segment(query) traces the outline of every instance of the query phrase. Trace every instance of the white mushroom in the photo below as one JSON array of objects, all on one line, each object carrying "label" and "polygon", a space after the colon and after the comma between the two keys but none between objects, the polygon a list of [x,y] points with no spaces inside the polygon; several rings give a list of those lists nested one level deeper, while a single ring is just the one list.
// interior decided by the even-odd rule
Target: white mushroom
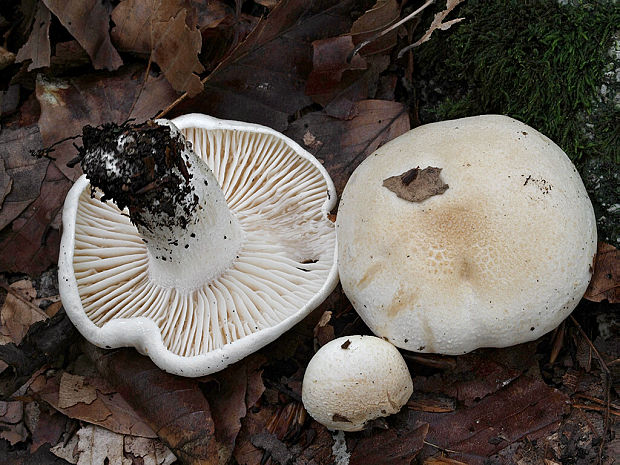
[{"label": "white mushroom", "polygon": [[421,126],[386,144],[365,160],[352,175],[343,192],[337,220],[340,277],[343,289],[357,311],[372,330],[399,347],[415,351],[454,354],[464,353],[480,347],[503,347],[536,339],[554,328],[573,310],[584,293],[590,280],[597,239],[593,208],[577,171],[563,151],[549,139],[527,125],[505,116],[487,115]]},{"label": "white mushroom", "polygon": [[[178,161],[173,161],[169,173],[138,189],[131,184],[134,167],[124,165],[129,155],[162,148],[148,127],[141,132],[127,131],[86,154],[82,164],[97,163],[92,175],[118,198],[129,210],[121,211],[114,202],[102,202],[100,189],[92,189],[85,175],[78,180],[68,194],[63,214],[64,230],[59,261],[60,292],[66,312],[78,329],[90,342],[102,347],[133,346],[150,357],[162,370],[185,376],[199,376],[218,371],[270,342],[295,324],[325,299],[337,283],[335,227],[327,216],[336,202],[336,193],[330,178],[319,162],[294,142],[269,128],[193,114],[162,123],[170,127],[165,155],[137,163],[145,170],[159,170],[168,160],[168,152],[179,152]],[[175,127],[192,143],[186,144]]]},{"label": "white mushroom", "polygon": [[397,413],[407,401],[413,392],[413,383],[404,359],[393,345],[377,337],[356,335],[338,338],[321,347],[308,364],[303,380],[302,399],[305,408],[315,420],[332,430],[359,431],[371,420]]}]

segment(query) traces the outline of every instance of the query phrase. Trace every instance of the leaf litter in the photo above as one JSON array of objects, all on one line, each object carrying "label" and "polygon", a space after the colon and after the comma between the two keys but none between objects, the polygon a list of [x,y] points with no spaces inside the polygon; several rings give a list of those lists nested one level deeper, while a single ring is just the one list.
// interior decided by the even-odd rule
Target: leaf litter
[{"label": "leaf litter", "polygon": [[[212,376],[191,380],[166,375],[133,350],[102,351],[84,343],[76,344],[76,333],[57,300],[57,291],[36,276],[55,271],[60,233],[60,212],[66,191],[81,172],[66,165],[76,155],[72,140],[59,144],[46,160],[30,158],[28,152],[80,134],[83,126],[193,112],[259,123],[283,131],[320,159],[341,192],[352,171],[365,157],[410,128],[410,121],[417,121],[416,98],[406,84],[415,54],[411,52],[412,28],[394,27],[401,18],[426,14],[416,5],[388,0],[352,2],[284,0],[241,3],[147,0],[44,2],[11,0],[19,17],[0,18],[0,30],[6,39],[0,73],[2,97],[0,147],[0,280],[5,284],[0,292],[0,458],[16,464],[80,463],[160,464],[187,463],[395,464],[460,464],[609,463],[618,445],[610,430],[620,412],[616,389],[618,370],[617,324],[606,303],[617,302],[617,249],[600,243],[591,285],[575,316],[554,333],[532,343],[505,349],[488,349],[457,357],[404,353],[415,381],[415,393],[399,414],[338,438],[307,416],[300,399],[304,367],[317,348],[336,337],[369,332],[339,288],[313,315],[261,352]],[[462,0],[449,0],[413,46],[421,46],[436,31],[444,31],[462,20],[448,18]],[[395,57],[408,51],[409,62]]]}]

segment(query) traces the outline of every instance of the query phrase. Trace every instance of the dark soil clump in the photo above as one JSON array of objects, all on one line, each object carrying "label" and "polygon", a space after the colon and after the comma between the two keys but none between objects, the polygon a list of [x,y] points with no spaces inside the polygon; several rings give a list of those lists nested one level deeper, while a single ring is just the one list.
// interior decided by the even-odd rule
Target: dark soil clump
[{"label": "dark soil clump", "polygon": [[[83,131],[83,146],[78,150],[82,168],[92,185],[104,193],[102,201],[112,200],[121,209],[128,208],[132,222],[151,231],[157,227],[157,222],[164,222],[167,227],[175,225],[185,228],[189,222],[198,200],[189,181],[193,176],[188,172],[189,164],[181,155],[186,148],[187,143],[182,136],[173,134],[169,127],[150,122],[135,125],[127,123],[120,125],[109,123],[100,127],[84,126]],[[178,214],[180,204],[183,214]]]}]

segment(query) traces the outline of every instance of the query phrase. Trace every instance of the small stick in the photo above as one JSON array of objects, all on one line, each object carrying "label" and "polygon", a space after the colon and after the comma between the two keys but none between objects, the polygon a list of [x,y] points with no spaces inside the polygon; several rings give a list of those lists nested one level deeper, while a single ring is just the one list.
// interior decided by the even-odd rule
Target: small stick
[{"label": "small stick", "polygon": [[602,459],[603,449],[606,442],[606,438],[609,431],[609,427],[611,406],[611,373],[607,365],[599,352],[576,319],[570,314],[570,319],[584,338],[594,353],[601,367],[605,374],[606,394],[604,417],[604,431],[602,436],[598,454],[598,463],[602,465]]},{"label": "small stick", "polygon": [[350,62],[352,59],[359,51],[361,49],[370,43],[385,35],[403,24],[413,18],[429,6],[434,3],[435,0],[429,0],[419,8],[404,18],[383,30],[366,40],[359,43],[347,57],[347,62]]}]

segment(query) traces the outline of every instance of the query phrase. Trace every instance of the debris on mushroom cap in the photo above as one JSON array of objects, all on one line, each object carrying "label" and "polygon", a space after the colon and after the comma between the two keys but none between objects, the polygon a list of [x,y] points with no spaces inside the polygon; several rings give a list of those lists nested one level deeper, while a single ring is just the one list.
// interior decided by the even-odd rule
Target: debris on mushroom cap
[{"label": "debris on mushroom cap", "polygon": [[[251,124],[220,120],[203,115],[187,115],[164,123],[164,130],[142,125],[135,131],[116,129],[117,137],[102,147],[85,139],[89,154],[82,159],[96,167],[93,172],[109,171],[113,182],[97,181],[109,197],[128,206],[132,219],[113,202],[101,202],[102,191],[92,187],[85,175],[77,181],[68,195],[63,213],[64,229],[59,260],[60,292],[69,318],[89,341],[101,347],[134,346],[164,370],[184,376],[199,376],[218,371],[270,342],[299,321],[327,297],[337,282],[335,225],[327,218],[337,199],[333,183],[320,163],[294,142],[271,129]],[[121,166],[125,149],[135,155],[134,166]],[[159,172],[160,164],[168,164],[178,189],[168,183],[170,174]],[[134,171],[142,174],[140,183],[125,177]],[[165,154],[155,154],[152,162],[147,155],[163,145]],[[172,199],[180,202],[170,208],[156,207]],[[197,200],[191,215],[185,209]],[[180,214],[188,221],[177,221]]]},{"label": "debris on mushroom cap", "polygon": [[[535,339],[556,327],[575,307],[588,286],[597,239],[593,208],[577,171],[563,151],[549,139],[527,125],[505,116],[486,115],[421,126],[386,144],[365,160],[352,175],[343,192],[337,219],[340,277],[343,289],[357,311],[372,331],[399,347],[414,351],[453,354],[464,353],[480,347],[504,347]],[[416,186],[421,172],[430,167],[434,178]],[[417,191],[430,192],[420,198]]]},{"label": "debris on mushroom cap", "polygon": [[309,414],[317,421],[332,430],[359,431],[371,420],[397,413],[410,397],[413,391],[412,379],[405,361],[393,345],[377,337],[356,335],[338,338],[323,346],[314,356],[309,363],[304,376],[302,391],[302,401]]}]

